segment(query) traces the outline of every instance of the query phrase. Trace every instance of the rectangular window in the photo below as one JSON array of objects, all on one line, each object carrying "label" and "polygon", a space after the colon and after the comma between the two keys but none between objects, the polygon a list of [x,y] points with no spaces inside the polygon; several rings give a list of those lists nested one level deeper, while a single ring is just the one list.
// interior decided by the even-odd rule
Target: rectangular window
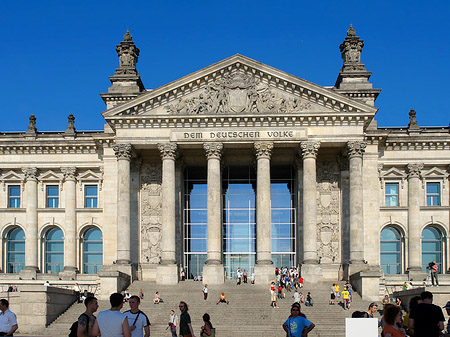
[{"label": "rectangular window", "polygon": [[399,206],[399,184],[397,183],[386,183],[385,186],[385,205],[389,207],[392,207]]},{"label": "rectangular window", "polygon": [[84,197],[85,203],[84,201],[85,208],[97,208],[98,192],[98,186],[96,185],[85,185],[85,193]]},{"label": "rectangular window", "polygon": [[8,186],[8,208],[20,208],[20,186],[18,185],[12,185]]},{"label": "rectangular window", "polygon": [[58,208],[59,200],[59,187],[56,185],[47,185],[46,188],[46,208]]},{"label": "rectangular window", "polygon": [[440,183],[438,182],[430,182],[426,184],[427,205],[428,206],[440,206]]}]

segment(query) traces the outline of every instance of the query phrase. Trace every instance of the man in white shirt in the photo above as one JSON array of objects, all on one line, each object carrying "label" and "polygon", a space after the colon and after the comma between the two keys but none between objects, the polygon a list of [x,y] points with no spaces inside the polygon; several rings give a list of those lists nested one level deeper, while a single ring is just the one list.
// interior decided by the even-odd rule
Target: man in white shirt
[{"label": "man in white shirt", "polygon": [[9,336],[13,336],[13,334],[18,328],[18,326],[16,316],[13,312],[9,310],[9,302],[5,299],[1,299],[0,302],[0,335]]},{"label": "man in white shirt", "polygon": [[119,293],[113,293],[110,297],[111,309],[103,311],[99,313],[95,322],[92,333],[93,336],[118,337],[131,337],[131,334],[127,316],[119,311],[123,306],[123,295]]},{"label": "man in white shirt", "polygon": [[[131,309],[123,313],[128,317],[128,322],[130,326],[131,336],[134,337],[150,337],[150,323],[147,315],[143,312],[139,310],[140,300],[139,296],[132,295],[128,302]],[[145,336],[143,333],[144,330]]]}]

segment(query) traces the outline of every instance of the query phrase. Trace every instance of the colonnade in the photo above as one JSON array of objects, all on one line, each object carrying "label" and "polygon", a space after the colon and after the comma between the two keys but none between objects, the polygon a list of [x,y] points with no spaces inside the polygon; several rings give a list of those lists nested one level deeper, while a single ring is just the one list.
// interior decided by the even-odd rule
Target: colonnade
[{"label": "colonnade", "polygon": [[[221,172],[220,163],[224,144],[217,142],[208,142],[203,145],[207,162],[207,259],[204,268],[204,276],[209,284],[220,283],[224,281],[224,270],[222,262],[221,210]],[[265,280],[265,275],[272,272],[271,251],[270,163],[273,147],[273,142],[254,142],[257,171],[256,219],[257,239],[255,273],[259,280]],[[177,273],[172,278],[167,274],[168,270],[176,271],[175,240],[175,163],[177,156],[177,144],[169,143],[158,144],[162,162],[162,241],[161,266],[164,282],[173,283],[177,281]],[[317,191],[316,172],[316,161],[321,142],[305,141],[299,143],[299,151],[303,161],[303,210],[303,219],[304,233],[303,238],[304,264],[318,265],[317,244],[317,226],[316,195]],[[362,175],[362,157],[367,143],[359,141],[355,141],[347,143],[347,151],[349,160],[350,188],[350,263],[360,263],[364,262],[363,249],[364,236],[363,229],[362,196],[363,192]],[[118,162],[119,190],[118,224],[122,230],[118,239],[118,264],[130,261],[130,249],[129,228],[130,210],[129,205],[130,199],[129,190],[130,180],[129,163],[132,151],[131,144],[119,144],[114,147]],[[123,204],[128,203],[126,208]]]}]

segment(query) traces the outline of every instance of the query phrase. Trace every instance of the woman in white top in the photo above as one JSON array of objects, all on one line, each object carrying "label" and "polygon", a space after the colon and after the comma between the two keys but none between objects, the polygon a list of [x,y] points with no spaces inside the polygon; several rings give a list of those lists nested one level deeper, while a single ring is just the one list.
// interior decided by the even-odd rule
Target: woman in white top
[{"label": "woman in white top", "polygon": [[174,310],[171,310],[171,312],[169,320],[169,324],[170,330],[172,334],[172,337],[177,337],[177,332],[176,334],[178,323],[178,316],[176,315]]},{"label": "woman in white top", "polygon": [[122,294],[118,293],[115,293],[110,296],[111,309],[109,310],[101,311],[98,315],[93,328],[92,333],[93,336],[122,337],[131,337],[128,320],[126,315],[120,312],[120,310],[122,307],[124,298]]}]

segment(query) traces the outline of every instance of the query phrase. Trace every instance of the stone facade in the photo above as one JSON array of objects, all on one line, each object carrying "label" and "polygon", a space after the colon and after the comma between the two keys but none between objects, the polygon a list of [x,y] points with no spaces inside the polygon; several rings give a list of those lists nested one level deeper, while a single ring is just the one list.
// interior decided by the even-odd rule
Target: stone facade
[{"label": "stone facade", "polygon": [[[107,123],[103,132],[80,132],[75,129],[75,118],[70,115],[67,130],[61,133],[38,133],[36,116],[31,115],[28,130],[23,133],[1,133],[0,138],[0,228],[3,240],[1,253],[2,271],[10,274],[10,233],[15,228],[22,228],[25,236],[24,265],[20,273],[22,278],[35,278],[46,269],[48,230],[60,228],[64,235],[64,264],[58,275],[68,278],[80,277],[88,271],[85,234],[92,227],[102,232],[102,264],[105,273],[120,272],[135,278],[173,284],[178,281],[179,268],[186,265],[186,203],[185,168],[196,167],[206,171],[207,191],[206,205],[207,243],[205,250],[204,281],[212,285],[225,280],[223,233],[224,205],[222,181],[225,167],[246,165],[255,169],[255,236],[254,267],[257,283],[267,283],[272,276],[274,266],[272,262],[273,229],[271,216],[271,175],[278,164],[293,168],[295,182],[293,190],[293,260],[313,280],[345,278],[356,274],[360,284],[372,283],[377,272],[391,278],[381,259],[380,236],[384,228],[393,227],[399,235],[399,257],[397,275],[418,279],[423,277],[422,245],[424,228],[431,227],[440,234],[441,246],[440,258],[441,272],[446,273],[450,265],[448,243],[450,206],[449,201],[450,141],[449,127],[421,128],[417,123],[415,110],[410,112],[410,125],[404,128],[377,128],[374,103],[381,90],[371,88],[370,76],[361,60],[363,43],[351,26],[340,48],[344,62],[334,87],[322,87],[240,55],[233,56],[157,89],[146,92],[136,68],[139,52],[128,31],[117,50],[119,63],[107,93],[101,95],[108,109],[102,113]],[[47,186],[58,186],[57,207],[50,207]],[[89,204],[88,187],[94,186],[97,194],[95,206]],[[394,195],[387,195],[386,186],[399,188]],[[19,201],[15,201],[12,192],[19,193]],[[363,278],[370,273],[370,282]]]}]

